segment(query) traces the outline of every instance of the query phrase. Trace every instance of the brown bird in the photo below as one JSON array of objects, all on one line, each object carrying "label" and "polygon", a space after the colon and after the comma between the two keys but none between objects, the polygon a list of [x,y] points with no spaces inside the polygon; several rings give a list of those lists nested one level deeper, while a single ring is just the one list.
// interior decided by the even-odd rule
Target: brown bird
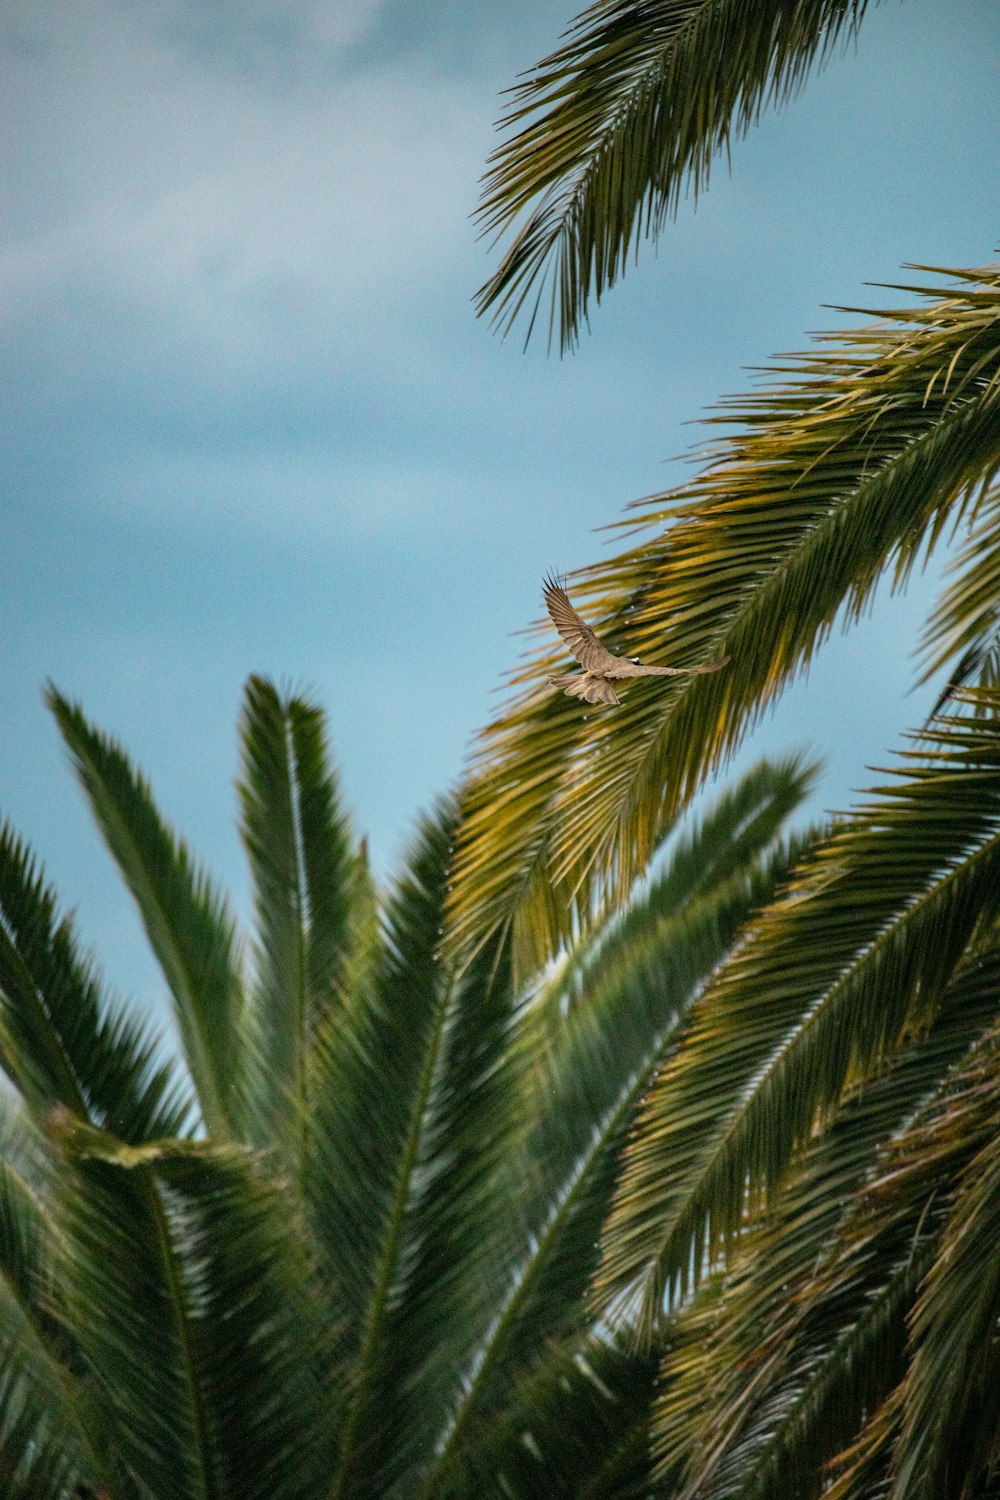
[{"label": "brown bird", "polygon": [[584,669],[583,674],[571,673],[551,677],[549,681],[569,695],[580,698],[592,704],[616,705],[620,702],[611,685],[611,680],[631,679],[640,677],[690,675],[716,672],[729,661],[726,657],[705,665],[686,668],[662,667],[643,665],[638,657],[618,657],[604,647],[593,631],[573,608],[563,587],[553,578],[547,577],[543,584],[546,605],[553,623],[572,654]]}]

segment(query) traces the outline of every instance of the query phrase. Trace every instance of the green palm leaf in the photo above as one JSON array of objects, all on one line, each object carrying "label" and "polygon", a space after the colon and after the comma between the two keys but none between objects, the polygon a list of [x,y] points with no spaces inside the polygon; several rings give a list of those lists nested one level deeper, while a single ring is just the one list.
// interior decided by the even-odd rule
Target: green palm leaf
[{"label": "green palm leaf", "polygon": [[121,1009],[113,1011],[92,965],[79,952],[68,917],[60,917],[54,892],[48,887],[26,849],[7,826],[0,827],[0,1065],[40,1119],[57,1103],[133,1142],[184,1131],[193,1106],[186,1083],[179,1079],[176,1068],[164,1060],[164,1045],[148,1025]]},{"label": "green palm leaf", "polygon": [[547,279],[552,279],[549,339],[556,331],[563,349],[575,344],[592,295],[597,299],[618,279],[640,237],[657,235],[685,198],[706,188],[713,158],[750,129],[766,105],[784,103],[800,89],[811,67],[857,31],[867,0],[601,0],[582,13],[563,47],[542,61],[513,92],[515,102],[500,124],[515,131],[493,155],[479,215],[486,231],[514,234],[498,269],[478,294],[479,311],[492,309],[495,322],[508,329],[536,289],[528,327],[529,337]]},{"label": "green palm leaf", "polygon": [[907,1314],[934,1251],[933,1240],[922,1236],[934,1184],[910,1195],[903,1211],[879,1218],[873,1228],[862,1189],[894,1136],[911,1132],[911,1118],[929,1108],[925,1101],[949,1089],[948,1073],[995,1020],[1000,957],[969,962],[945,992],[934,1025],[907,1043],[888,1071],[852,1094],[826,1130],[812,1139],[762,1223],[740,1239],[731,1268],[705,1309],[698,1300],[680,1319],[683,1336],[669,1357],[652,1428],[661,1467],[688,1477],[678,1492],[702,1497],[767,1496],[779,1482],[791,1500],[821,1493],[824,1471],[903,1372]]},{"label": "green palm leaf", "polygon": [[532,1366],[542,1340],[562,1337],[578,1326],[580,1306],[596,1264],[597,1240],[610,1203],[621,1153],[644,1091],[672,1043],[678,1022],[751,913],[769,900],[790,866],[788,854],[775,842],[782,823],[807,790],[812,770],[795,761],[756,767],[670,851],[664,870],[637,899],[621,923],[570,958],[559,973],[543,983],[521,1016],[517,1045],[529,1062],[524,1116],[533,1122],[514,1165],[512,1199],[521,1205],[523,1249],[510,1265],[508,1285],[452,1420],[426,1493],[435,1494],[464,1462],[465,1446],[482,1413],[501,1405]]},{"label": "green palm leaf", "polygon": [[81,1478],[99,1483],[104,1467],[83,1416],[79,1362],[53,1316],[52,1247],[58,1231],[37,1188],[16,1170],[10,1159],[26,1149],[34,1157],[37,1149],[24,1142],[25,1121],[17,1121],[9,1104],[5,1109],[3,1150],[0,1154],[0,1471],[6,1496],[62,1495],[71,1483]]},{"label": "green palm leaf", "polygon": [[89,726],[82,713],[50,687],[48,698],[101,831],[137,904],[152,948],[158,958],[174,1003],[174,1012],[206,1127],[219,1138],[238,1131],[245,1064],[239,1016],[243,1003],[235,928],[223,898],[157,813],[149,786],[116,743]]},{"label": "green palm leaf", "polygon": [[928,750],[897,772],[901,782],[858,813],[805,864],[790,894],[763,913],[750,938],[716,976],[692,1016],[685,1042],[651,1089],[625,1163],[617,1203],[606,1230],[600,1295],[606,1304],[641,1289],[645,1327],[657,1320],[666,1299],[696,1282],[776,1189],[795,1151],[836,1107],[845,1088],[875,1071],[914,1027],[928,1023],[978,924],[992,913],[1000,861],[1000,729],[991,721],[970,723],[943,719],[929,736]]},{"label": "green palm leaf", "polygon": [[656,1349],[637,1356],[624,1346],[594,1336],[545,1345],[535,1369],[517,1384],[512,1403],[491,1421],[487,1421],[463,1452],[460,1477],[450,1486],[446,1479],[433,1492],[443,1500],[473,1495],[504,1497],[508,1500],[543,1500],[547,1495],[571,1500],[638,1500],[649,1492],[648,1417],[658,1364]]},{"label": "green palm leaf", "polygon": [[313,1156],[306,1181],[315,1227],[343,1313],[340,1348],[351,1371],[342,1438],[342,1456],[331,1495],[369,1493],[373,1482],[384,1488],[418,1458],[429,1462],[433,1440],[495,1298],[495,1257],[511,1228],[496,1214],[493,1190],[515,1122],[510,1111],[514,1093],[503,1061],[514,1001],[504,963],[486,949],[471,968],[442,960],[441,941],[455,817],[451,807],[422,822],[410,856],[387,901],[381,952],[339,1016],[322,1030],[315,1052]]},{"label": "green palm leaf", "polygon": [[111,1444],[145,1496],[173,1500],[201,1500],[259,1496],[303,1500],[314,1495],[329,1454],[329,1426],[309,1366],[318,1348],[315,1323],[310,1327],[309,1267],[301,1229],[287,1194],[265,1180],[251,1154],[237,1148],[175,1142],[127,1147],[106,1134],[67,1120],[57,1130],[66,1165],[59,1196],[60,1280],[67,1321],[96,1381],[95,1397]]},{"label": "green palm leaf", "polygon": [[998,1355],[995,1334],[1000,1308],[1000,1271],[995,1250],[995,1229],[1000,1201],[1000,1138],[996,1126],[1000,1101],[996,1028],[934,1121],[919,1139],[904,1143],[902,1173],[907,1173],[904,1151],[910,1150],[909,1176],[926,1180],[928,1160],[940,1171],[942,1161],[964,1160],[956,1179],[934,1258],[910,1318],[911,1359],[902,1389],[901,1418],[893,1459],[893,1500],[929,1500],[949,1487],[954,1493],[968,1493],[997,1467]]},{"label": "green palm leaf", "polygon": [[413,1186],[398,1288],[386,1320],[380,1361],[378,1427],[394,1424],[398,1430],[398,1470],[409,1474],[406,1486],[436,1467],[437,1451],[455,1406],[466,1390],[495,1320],[498,1300],[513,1257],[513,1244],[520,1225],[511,1162],[522,1126],[518,1111],[520,1059],[510,1046],[515,999],[505,956],[488,946],[454,979],[442,1050],[426,1112]]},{"label": "green palm leaf", "polygon": [[693,482],[648,504],[646,519],[655,530],[630,550],[582,575],[578,598],[591,599],[598,628],[611,647],[638,652],[648,663],[684,666],[730,656],[725,670],[672,683],[639,683],[619,709],[594,714],[537,682],[565,665],[561,653],[540,650],[514,680],[531,685],[481,737],[465,802],[453,907],[458,940],[512,927],[520,966],[527,969],[552,954],[609,901],[622,901],[648,860],[660,828],[740,742],[784,687],[803,671],[838,619],[858,619],[887,568],[897,588],[1000,465],[1000,275],[994,270],[955,273],[961,284],[947,297],[923,287],[921,303],[856,332],[829,337],[824,351],[793,361],[787,381],[729,406],[725,419],[739,425]]},{"label": "green palm leaf", "polygon": [[321,711],[298,697],[281,697],[270,683],[253,676],[247,686],[241,729],[243,775],[240,785],[243,837],[253,874],[258,937],[252,1006],[258,1061],[254,1076],[252,1105],[261,1142],[285,1142],[297,1171],[307,1144],[309,1054],[319,1030],[342,997],[354,940],[354,896],[362,877],[351,829],[330,767]]},{"label": "green palm leaf", "polygon": [[[915,1493],[994,1495],[991,1432],[977,1421],[981,1409],[993,1399],[989,1386],[990,1339],[969,1338],[970,1329],[995,1294],[991,1252],[973,1270],[968,1257],[975,1234],[966,1229],[970,1190],[974,1201],[990,1190],[989,1164],[996,1147],[997,1087],[997,1027],[996,1020],[884,1153],[877,1174],[845,1231],[847,1275],[852,1261],[872,1260],[872,1246],[890,1235],[909,1230],[908,1260],[921,1260],[921,1291],[909,1313],[908,1368],[838,1460],[839,1476],[827,1492],[838,1500]],[[982,964],[979,982],[995,991],[997,956],[994,948]],[[927,1395],[934,1386],[941,1405],[931,1407]],[[844,1272],[834,1264],[831,1281]],[[917,1428],[922,1413],[927,1430]],[[935,1321],[947,1309],[947,1322]]]}]

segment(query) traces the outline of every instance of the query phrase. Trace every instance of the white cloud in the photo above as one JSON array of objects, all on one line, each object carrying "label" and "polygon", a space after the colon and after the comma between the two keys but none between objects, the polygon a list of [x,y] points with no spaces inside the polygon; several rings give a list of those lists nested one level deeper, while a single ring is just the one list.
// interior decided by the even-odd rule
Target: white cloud
[{"label": "white cloud", "polygon": [[[332,77],[327,88],[272,97],[236,78],[220,79],[193,69],[135,20],[115,31],[97,27],[68,50],[49,50],[8,62],[8,138],[14,159],[2,210],[10,231],[0,265],[4,303],[25,315],[55,283],[75,281],[158,307],[164,314],[214,322],[246,317],[279,286],[299,285],[330,306],[412,291],[413,282],[468,244],[467,218],[481,154],[481,125],[490,105],[475,87],[402,66]],[[107,6],[86,8],[106,19]],[[328,8],[305,7],[320,17]]]}]

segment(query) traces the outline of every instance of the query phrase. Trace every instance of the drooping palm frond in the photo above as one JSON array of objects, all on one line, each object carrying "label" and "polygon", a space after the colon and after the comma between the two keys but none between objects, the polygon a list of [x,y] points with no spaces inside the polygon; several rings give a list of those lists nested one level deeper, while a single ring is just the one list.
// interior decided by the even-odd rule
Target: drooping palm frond
[{"label": "drooping palm frond", "polygon": [[549,338],[556,334],[563,349],[575,344],[592,295],[597,301],[622,273],[639,238],[658,235],[687,193],[694,197],[706,187],[713,158],[750,129],[766,106],[783,103],[799,90],[813,65],[825,60],[841,40],[854,35],[866,8],[866,0],[607,0],[599,0],[580,15],[564,44],[514,89],[514,103],[500,124],[515,131],[492,156],[480,215],[485,231],[514,235],[496,272],[479,292],[478,305],[506,330],[536,290],[528,327],[529,336],[548,277],[552,280]]},{"label": "drooping palm frond", "polygon": [[808,788],[812,768],[793,758],[783,763],[757,765],[669,851],[665,867],[611,932],[597,937],[541,985],[520,1016],[516,1045],[527,1061],[523,1114],[530,1124],[513,1165],[513,1199],[522,1220],[520,1248],[503,1295],[494,1298],[495,1318],[453,1415],[426,1492],[429,1497],[448,1485],[465,1462],[465,1444],[485,1412],[503,1408],[518,1383],[528,1378],[544,1341],[568,1337],[579,1325],[580,1309],[596,1264],[597,1239],[611,1201],[619,1159],[645,1089],[670,1048],[679,1021],[753,912],[768,902],[793,863],[778,839],[779,829]]},{"label": "drooping palm frond", "polygon": [[641,1291],[644,1326],[652,1328],[670,1297],[697,1283],[774,1193],[795,1153],[837,1106],[845,1089],[875,1072],[914,1028],[928,1024],[979,925],[993,916],[1000,869],[1000,729],[993,720],[941,719],[926,736],[927,749],[897,770],[899,782],[857,813],[804,864],[789,893],[763,913],[748,941],[724,964],[693,1012],[684,1041],[649,1093],[627,1155],[614,1211],[608,1223],[599,1289],[605,1304]]},{"label": "drooping palm frond", "polygon": [[[989,1371],[992,1339],[977,1336],[972,1326],[997,1294],[990,1251],[974,1267],[967,1257],[973,1248],[965,1217],[970,1188],[975,1199],[992,1187],[988,1164],[997,1147],[998,1024],[996,1017],[905,1129],[888,1144],[878,1163],[878,1171],[839,1233],[845,1249],[817,1278],[819,1296],[857,1276],[857,1267],[885,1266],[884,1240],[896,1236],[895,1265],[901,1270],[919,1262],[920,1284],[907,1312],[906,1364],[885,1400],[873,1405],[856,1439],[836,1458],[836,1480],[823,1491],[838,1500],[868,1500],[872,1497],[996,1495],[996,1480],[990,1426],[977,1420],[993,1399]],[[996,991],[996,943],[983,963],[970,965],[969,980]],[[947,1303],[947,1319],[935,1327],[934,1308],[941,1312]],[[928,1403],[929,1387],[936,1387],[937,1405]]]},{"label": "drooping palm frond", "polygon": [[136,904],[173,999],[174,1014],[206,1127],[218,1140],[239,1133],[246,1060],[240,1018],[243,1002],[236,929],[223,896],[158,814],[147,781],[133,768],[121,747],[88,724],[81,711],[50,688],[48,698],[97,822]]},{"label": "drooping palm frond", "polygon": [[68,916],[60,916],[57,900],[22,843],[7,826],[0,827],[0,1064],[39,1122],[57,1104],[134,1142],[184,1132],[191,1123],[194,1108],[188,1085],[166,1058],[164,1045],[148,1024],[121,1007],[115,1011],[91,963],[80,953]]},{"label": "drooping palm frond", "polygon": [[107,1441],[144,1496],[163,1500],[213,1500],[241,1496],[313,1500],[331,1460],[328,1410],[314,1381],[310,1357],[321,1333],[311,1307],[309,1259],[304,1235],[287,1193],[266,1179],[252,1155],[241,1148],[174,1141],[129,1148],[108,1135],[66,1119],[54,1127],[65,1164],[58,1191],[60,1309],[96,1381],[94,1395]]},{"label": "drooping palm frond", "polygon": [[972,958],[943,994],[935,1023],[907,1043],[884,1074],[855,1091],[826,1129],[811,1139],[761,1224],[741,1237],[730,1268],[706,1308],[697,1302],[680,1317],[680,1338],[673,1338],[652,1426],[659,1464],[671,1473],[678,1495],[714,1500],[740,1495],[741,1500],[762,1500],[778,1486],[792,1500],[821,1494],[829,1465],[856,1436],[867,1414],[886,1396],[904,1370],[908,1320],[917,1288],[935,1252],[927,1206],[948,1176],[940,1172],[873,1224],[863,1189],[896,1136],[909,1137],[912,1122],[952,1089],[948,1075],[996,1020],[1000,956],[993,952],[985,959]]},{"label": "drooping palm frond", "polygon": [[242,811],[242,833],[253,876],[257,934],[254,984],[250,998],[255,1059],[251,1061],[250,1107],[259,1141],[282,1146],[296,1171],[308,1144],[309,1101],[307,1095],[310,1053],[318,1033],[336,1005],[341,1004],[354,944],[354,899],[363,875],[328,753],[321,711],[298,696],[282,697],[270,683],[252,676],[247,685],[241,725],[243,775],[239,788]]},{"label": "drooping palm frond", "polygon": [[997,1467],[1000,1372],[995,1332],[1000,1311],[1000,1279],[994,1234],[1000,1202],[1000,1132],[996,1129],[1000,1101],[1000,1026],[996,1026],[930,1124],[903,1142],[895,1161],[887,1165],[897,1180],[886,1185],[893,1198],[913,1188],[907,1178],[926,1184],[929,1166],[942,1178],[942,1166],[951,1166],[954,1174],[934,1255],[910,1318],[910,1359],[899,1401],[900,1423],[892,1457],[893,1500],[929,1500],[945,1492],[968,1493]]},{"label": "drooping palm frond", "polygon": [[647,504],[646,520],[656,530],[628,551],[582,574],[577,596],[590,599],[605,642],[637,652],[650,664],[685,666],[729,656],[728,666],[714,674],[636,686],[619,708],[595,713],[538,683],[562,667],[562,654],[543,648],[513,679],[529,686],[485,732],[474,754],[458,853],[453,912],[459,942],[500,929],[512,931],[519,967],[528,970],[554,953],[610,901],[622,901],[648,860],[660,828],[738,744],[780,693],[805,667],[838,620],[862,616],[887,570],[896,588],[997,471],[1000,454],[1000,272],[988,270],[951,273],[960,283],[948,296],[926,286],[916,307],[884,314],[881,324],[827,338],[828,348],[793,362],[787,382],[728,405],[724,419],[740,426],[692,482]]}]

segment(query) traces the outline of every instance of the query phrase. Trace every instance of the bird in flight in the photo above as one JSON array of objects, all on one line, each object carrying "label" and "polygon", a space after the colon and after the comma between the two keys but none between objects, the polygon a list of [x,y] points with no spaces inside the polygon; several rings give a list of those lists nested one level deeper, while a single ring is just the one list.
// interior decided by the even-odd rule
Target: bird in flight
[{"label": "bird in flight", "polygon": [[636,657],[618,657],[604,647],[596,635],[571,605],[565,589],[553,577],[547,577],[543,584],[546,605],[553,623],[572,654],[584,669],[582,673],[569,673],[551,677],[549,681],[569,695],[580,698],[592,704],[616,705],[620,702],[610,681],[655,676],[693,675],[715,672],[728,663],[729,656],[705,665],[685,668],[646,666]]}]

